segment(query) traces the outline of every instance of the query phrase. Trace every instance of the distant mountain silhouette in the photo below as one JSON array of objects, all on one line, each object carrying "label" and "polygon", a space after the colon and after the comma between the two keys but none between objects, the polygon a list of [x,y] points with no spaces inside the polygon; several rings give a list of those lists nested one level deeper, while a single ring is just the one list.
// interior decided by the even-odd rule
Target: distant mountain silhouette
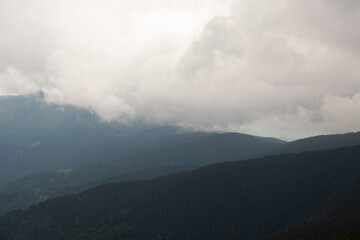
[{"label": "distant mountain silhouette", "polygon": [[281,145],[277,150],[269,152],[268,154],[295,153],[298,152],[311,151],[327,149],[332,149],[341,147],[350,146],[360,145],[360,131],[355,133],[337,134],[327,135],[323,135],[306,138],[297,140]]},{"label": "distant mountain silhouette", "polygon": [[31,174],[55,169],[72,167],[79,164],[128,147],[152,141],[176,133],[179,128],[171,127],[164,127],[160,128],[138,122],[131,126],[115,123],[104,123],[98,117],[86,110],[69,106],[61,106],[44,103],[42,94],[22,96],[0,96],[0,184]]}]

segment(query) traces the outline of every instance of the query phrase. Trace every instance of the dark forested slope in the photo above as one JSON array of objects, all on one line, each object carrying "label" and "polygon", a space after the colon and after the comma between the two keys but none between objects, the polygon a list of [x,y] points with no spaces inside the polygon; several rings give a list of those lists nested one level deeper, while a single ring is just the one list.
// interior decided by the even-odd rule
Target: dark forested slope
[{"label": "dark forested slope", "polygon": [[338,192],[358,174],[360,169],[360,146],[337,149],[267,157],[254,160],[224,163],[207,166],[194,171],[161,177],[153,180],[116,183],[99,186],[83,193],[56,198],[32,207],[25,211],[16,211],[0,219],[0,238],[5,239],[148,239],[231,239],[230,224],[234,227],[236,239],[246,239],[275,231],[295,222],[309,218],[321,204]]},{"label": "dark forested slope", "polygon": [[[285,240],[289,239],[298,240],[309,240],[313,239],[322,240],[328,240],[338,235],[343,236],[353,230],[360,230],[360,174],[342,186],[339,190],[334,192],[330,197],[318,204],[313,213],[304,221],[297,223],[275,233],[258,238],[262,240]],[[351,239],[359,239],[357,238],[348,238]]]}]

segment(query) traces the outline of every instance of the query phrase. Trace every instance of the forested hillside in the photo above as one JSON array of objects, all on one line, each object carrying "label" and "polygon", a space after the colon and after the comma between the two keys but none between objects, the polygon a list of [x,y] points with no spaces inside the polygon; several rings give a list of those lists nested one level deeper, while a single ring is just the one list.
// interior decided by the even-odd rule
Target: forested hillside
[{"label": "forested hillside", "polygon": [[197,170],[161,177],[153,180],[116,183],[99,186],[77,195],[70,195],[43,202],[24,211],[13,212],[0,220],[0,231],[2,239],[38,239],[45,236],[50,239],[184,239],[231,239],[231,223],[235,232],[236,239],[247,239],[276,231],[296,222],[305,220],[312,216],[333,197],[359,175],[360,167],[360,146],[345,148],[275,156],[252,160],[223,163],[203,167]]},{"label": "forested hillside", "polygon": [[[341,236],[350,235],[351,232],[358,237],[359,237],[359,231],[354,230],[360,230],[360,174],[342,186],[339,190],[334,192],[329,198],[318,204],[311,215],[305,220],[290,226],[284,229],[272,234],[259,238],[259,240],[285,240],[289,239],[300,240],[307,240],[314,239],[323,240],[335,238],[335,236]],[[354,240],[359,239],[357,238],[352,238],[348,237],[349,240],[353,239]]]},{"label": "forested hillside", "polygon": [[[71,168],[53,171],[27,176],[11,182],[0,187],[4,197],[10,192],[13,197],[15,191],[18,196],[22,196],[22,190],[28,194],[42,192],[42,199],[56,196],[66,193],[74,193],[102,183],[118,181],[141,179],[147,179],[167,174],[196,168],[211,163],[234,160],[243,160],[248,158],[257,156],[271,149],[275,149],[279,144],[263,140],[249,135],[233,133],[220,134],[196,132],[197,133],[185,133],[172,135],[159,140],[147,143],[105,156],[94,161]],[[38,198],[33,196],[26,199],[22,199],[16,200],[20,204],[15,204],[13,200],[7,204],[6,200],[11,198],[2,199],[4,212],[0,210],[0,215],[14,209],[26,207],[33,203],[36,203]]]}]

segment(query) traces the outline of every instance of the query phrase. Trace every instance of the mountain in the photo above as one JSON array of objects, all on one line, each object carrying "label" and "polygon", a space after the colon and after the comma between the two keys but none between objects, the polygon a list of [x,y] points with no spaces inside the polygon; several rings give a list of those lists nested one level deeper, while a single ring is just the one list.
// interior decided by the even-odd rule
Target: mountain
[{"label": "mountain", "polygon": [[68,195],[43,202],[24,211],[18,210],[0,218],[0,239],[152,239],[231,239],[231,224],[234,230],[236,240],[247,239],[270,233],[313,216],[320,207],[349,184],[359,175],[360,165],[360,146],[335,149],[273,156],[250,160],[213,164],[193,171],[170,175],[146,181],[132,181],[102,185],[76,195]]},{"label": "mountain", "polygon": [[[66,193],[76,193],[99,184],[126,180],[147,179],[171,173],[194,169],[204,165],[224,161],[241,160],[269,155],[274,155],[284,153],[324,149],[355,145],[360,141],[360,133],[352,133],[312,137],[287,143],[277,139],[265,137],[255,137],[250,135],[235,133],[226,133],[182,132],[177,129],[172,130],[166,127],[147,130],[133,135],[125,136],[129,143],[132,138],[134,144],[126,149],[126,143],[122,143],[119,150],[107,155],[98,157],[94,160],[94,154],[85,153],[84,157],[88,156],[90,161],[83,160],[82,164],[47,172],[29,175],[10,182],[5,185],[0,186],[0,192],[6,197],[8,192],[12,195],[23,196],[22,191],[26,191],[26,197],[29,193],[33,193],[34,197],[27,197],[28,200],[20,199],[14,202],[12,198],[5,197],[0,215],[17,208],[24,208],[39,201],[39,200],[57,196]],[[136,145],[137,139],[142,139],[145,143]],[[42,194],[42,198],[37,198],[39,190]],[[93,148],[97,151],[102,148]]]},{"label": "mountain", "polygon": [[136,145],[159,139],[177,132],[179,128],[173,127],[160,127],[148,125],[140,122],[135,123],[131,126],[117,123],[104,123],[97,116],[86,110],[70,106],[62,106],[45,103],[42,94],[19,96],[0,96],[0,184],[31,174],[78,165],[85,161],[98,158],[110,153]]},{"label": "mountain", "polygon": [[[359,219],[360,215],[360,174],[341,187],[338,191],[336,191],[329,197],[318,205],[312,215],[303,221],[294,224],[272,234],[258,238],[258,240],[284,240],[288,239],[301,240],[315,239],[322,240],[332,239],[336,236],[343,236],[352,232],[358,238],[348,238],[351,239],[359,239],[360,227]],[[354,229],[358,230],[353,232]]]},{"label": "mountain", "polygon": [[[35,197],[28,197],[27,200],[20,199],[15,202],[20,204],[15,204],[12,198],[7,197],[2,199],[3,205],[0,215],[14,209],[27,207],[31,204],[36,203],[40,199],[57,196],[66,193],[75,193],[99,184],[119,181],[141,179],[147,179],[171,173],[194,169],[200,166],[217,162],[236,160],[242,160],[257,156],[264,152],[276,148],[279,144],[266,141],[250,135],[234,133],[223,133],[225,134],[199,132],[189,133],[179,133],[165,137],[159,140],[136,146],[127,149],[72,168],[65,169],[30,175],[11,182],[0,187],[0,193],[2,192],[4,196],[9,196],[5,193],[11,193],[12,197],[16,192],[18,196],[23,196],[22,191],[26,192],[26,196],[30,193],[34,193]],[[42,192],[42,198],[38,198],[39,192]],[[12,200],[8,203],[7,204],[7,200]]]},{"label": "mountain", "polygon": [[[243,160],[260,156],[269,151],[278,147],[280,144],[271,142],[249,135],[237,133],[224,133],[220,134],[214,133],[201,133],[196,133],[180,134],[167,137],[160,140],[142,148],[135,148],[123,154],[127,159],[121,163],[126,168],[146,168],[151,166],[172,165],[180,165],[189,164],[199,166],[219,162],[237,160]],[[108,161],[114,164],[119,164],[120,155],[115,155]]]},{"label": "mountain", "polygon": [[318,150],[331,149],[348,146],[353,146],[360,145],[360,132],[340,134],[325,135],[321,135],[292,141],[282,145],[277,149],[269,152],[266,154],[272,155],[286,153],[294,153],[308,151],[314,151]]}]

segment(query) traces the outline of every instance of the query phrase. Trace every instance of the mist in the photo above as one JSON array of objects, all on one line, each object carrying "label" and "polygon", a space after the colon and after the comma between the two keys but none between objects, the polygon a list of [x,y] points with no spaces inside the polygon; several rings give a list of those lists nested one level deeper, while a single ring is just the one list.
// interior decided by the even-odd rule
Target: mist
[{"label": "mist", "polygon": [[338,1],[280,0],[273,2],[261,0],[221,1],[217,0],[173,1],[154,0],[148,1],[80,0],[76,1],[38,0],[32,1],[18,0],[10,1],[0,0],[0,34],[0,94],[30,94],[43,91],[47,102],[85,108],[97,114],[106,122],[117,121],[129,124],[140,119],[148,122],[173,124],[196,129],[240,132],[286,138],[298,138],[317,134],[356,131],[360,130],[360,33],[357,29],[360,23],[360,2],[353,0]]}]

